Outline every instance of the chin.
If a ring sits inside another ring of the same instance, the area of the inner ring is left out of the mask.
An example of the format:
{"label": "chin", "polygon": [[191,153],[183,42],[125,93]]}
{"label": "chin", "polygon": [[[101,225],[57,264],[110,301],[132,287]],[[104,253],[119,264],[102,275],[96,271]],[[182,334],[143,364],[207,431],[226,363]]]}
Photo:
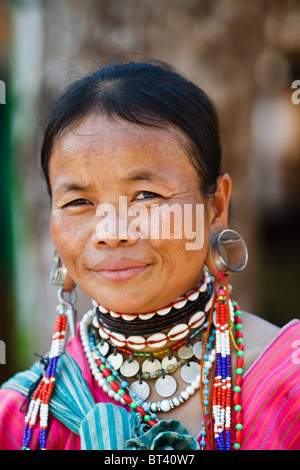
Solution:
{"label": "chin", "polygon": [[120,285],[118,289],[107,289],[98,292],[97,297],[92,299],[99,304],[110,310],[122,313],[144,313],[158,309],[164,306],[163,300],[159,303],[161,292],[150,285],[147,284],[144,289],[140,287],[130,289],[124,286],[123,289]]}

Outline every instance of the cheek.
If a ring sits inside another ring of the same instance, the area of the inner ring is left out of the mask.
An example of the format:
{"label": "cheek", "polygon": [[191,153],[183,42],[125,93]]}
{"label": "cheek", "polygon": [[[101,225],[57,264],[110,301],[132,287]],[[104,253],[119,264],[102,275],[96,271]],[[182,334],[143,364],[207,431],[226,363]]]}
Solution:
{"label": "cheek", "polygon": [[66,265],[72,263],[72,260],[77,259],[78,253],[81,252],[87,236],[86,224],[80,223],[75,223],[72,218],[63,216],[60,212],[53,211],[51,215],[50,222],[50,226],[51,236],[54,244],[63,261]]}
{"label": "cheek", "polygon": [[197,215],[194,210],[192,218],[183,219],[182,230],[182,236],[177,239],[175,237],[176,231],[171,231],[172,235],[170,240],[162,239],[158,241],[152,240],[152,243],[157,251],[160,252],[163,262],[164,270],[175,285],[181,279],[182,283],[188,285],[189,279],[192,279],[194,283],[197,282],[197,277],[203,268],[208,254],[209,234],[209,220],[208,213],[202,208],[202,212]]}
{"label": "cheek", "polygon": [[[163,210],[161,205],[158,209],[160,212],[160,217],[154,212],[155,217],[152,217],[153,225],[151,228],[151,234],[152,244],[159,246],[164,250],[169,253],[170,258],[176,260],[189,260],[206,257],[209,231],[209,218],[206,210],[204,204],[187,204],[181,206],[177,204],[177,210],[170,213],[170,207],[166,205]],[[153,232],[160,236],[155,237],[160,239],[158,244],[152,237]]]}

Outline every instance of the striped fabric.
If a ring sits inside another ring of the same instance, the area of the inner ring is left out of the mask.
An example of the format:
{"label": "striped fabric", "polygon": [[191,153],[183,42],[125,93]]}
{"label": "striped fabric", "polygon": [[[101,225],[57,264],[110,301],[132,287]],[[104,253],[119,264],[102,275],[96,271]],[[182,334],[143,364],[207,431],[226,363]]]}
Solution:
{"label": "striped fabric", "polygon": [[299,321],[292,321],[284,328],[266,349],[261,356],[244,375],[243,383],[242,404],[244,412],[244,424],[242,449],[253,450],[300,450],[300,330]]}
{"label": "striped fabric", "polygon": [[[195,439],[191,437],[178,421],[163,421],[147,432],[137,432],[138,423],[135,422],[135,414],[126,412],[125,407],[118,406],[102,392],[93,380],[77,333],[76,338],[70,340],[67,346],[68,351],[78,365],[75,382],[68,361],[74,362],[68,355],[64,355],[64,381],[59,380],[49,422],[49,433],[47,448],[61,450],[82,449],[193,449],[198,448]],[[299,371],[300,353],[296,353],[300,348],[300,321],[293,321],[284,328],[245,375],[242,396],[242,404],[245,416],[242,449],[300,449],[300,376]],[[27,387],[41,372],[35,367],[30,371],[25,373],[27,384],[24,389],[17,392],[9,388],[3,388],[0,392],[0,449],[21,449],[25,414],[20,412],[20,407],[24,399],[22,395]],[[33,436],[33,446],[38,447],[37,429]],[[74,402],[70,403],[70,394]]]}
{"label": "striped fabric", "polygon": [[[50,404],[50,414],[61,422],[69,429],[80,436],[81,450],[116,450],[133,449],[138,450],[145,449],[146,445],[156,450],[168,450],[172,449],[181,450],[198,450],[198,444],[195,438],[189,435],[187,430],[177,420],[167,421],[162,421],[150,430],[146,424],[141,422],[140,416],[132,411],[130,412],[112,403],[96,403],[87,385],[83,379],[80,369],[69,353],[65,352],[61,355],[57,365],[55,386]],[[3,385],[3,389],[15,390],[26,396],[30,387],[40,376],[40,369],[37,362],[30,370],[18,374]]]}

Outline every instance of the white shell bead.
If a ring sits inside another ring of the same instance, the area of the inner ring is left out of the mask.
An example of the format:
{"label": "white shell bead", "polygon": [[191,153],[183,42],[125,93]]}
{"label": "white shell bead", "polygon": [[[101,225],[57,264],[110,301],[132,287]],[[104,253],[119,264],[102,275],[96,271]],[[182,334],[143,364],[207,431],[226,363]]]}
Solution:
{"label": "white shell bead", "polygon": [[186,388],[186,392],[190,395],[194,394],[195,390],[195,388],[191,385],[190,385]]}
{"label": "white shell bead", "polygon": [[168,335],[168,339],[169,339],[172,341],[176,341],[185,337],[186,336],[187,336],[189,330],[186,324],[181,324],[183,323],[176,325],[169,331]]}
{"label": "white shell bead", "polygon": [[122,317],[125,321],[131,321],[135,319],[135,316],[133,315],[129,315],[123,314]]}
{"label": "white shell bead", "polygon": [[189,395],[187,391],[185,390],[180,393],[182,394],[180,394],[183,399],[186,400],[189,398]]}
{"label": "white shell bead", "polygon": [[99,333],[100,337],[102,337],[104,339],[108,339],[109,337],[109,335],[107,333],[108,329],[107,331],[104,327],[100,327],[102,328],[99,328]]}
{"label": "white shell bead", "polygon": [[157,411],[157,407],[155,402],[150,404],[152,405],[150,406],[151,410],[151,411],[156,412]]}
{"label": "white shell bead", "polygon": [[187,302],[187,299],[185,299],[181,301],[179,300],[182,298],[178,298],[174,304],[173,306],[175,309],[179,309],[185,306]]}
{"label": "white shell bead", "polygon": [[192,315],[188,323],[190,325],[194,325],[190,327],[193,328],[191,329],[197,328],[204,323],[205,319],[205,315],[203,311],[199,311]]}
{"label": "white shell bead", "polygon": [[207,369],[211,369],[212,367],[212,362],[211,361],[207,361],[204,363],[204,367]]}
{"label": "white shell bead", "polygon": [[194,389],[196,389],[200,388],[200,382],[196,380],[191,383],[191,384]]}
{"label": "white shell bead", "polygon": [[208,284],[204,283],[200,286],[199,291],[199,292],[203,292],[207,290],[207,285]]}
{"label": "white shell bead", "polygon": [[171,307],[167,307],[156,311],[157,314],[162,316],[167,314],[171,311]]}
{"label": "white shell bead", "polygon": [[116,346],[121,346],[119,347],[125,346],[126,342],[126,337],[122,334],[117,333],[113,333],[113,337],[111,337],[111,342]]}
{"label": "white shell bead", "polygon": [[104,313],[108,313],[108,310],[102,306],[100,304],[99,307],[98,307],[100,311],[100,312],[106,314]]}
{"label": "white shell bead", "polygon": [[155,314],[153,313],[150,313],[146,314],[140,314],[139,317],[140,319],[145,320],[151,319]]}
{"label": "white shell bead", "polygon": [[110,316],[114,318],[120,318],[120,315],[117,313],[113,311],[110,311]]}
{"label": "white shell bead", "polygon": [[195,291],[197,292],[194,292],[188,296],[188,299],[192,301],[196,300],[199,296],[199,291]]}
{"label": "white shell bead", "polygon": [[203,310],[208,311],[210,309],[213,301],[213,299],[212,297],[206,305],[205,304],[205,309]]}
{"label": "white shell bead", "polygon": [[170,410],[171,408],[170,404],[168,400],[162,400],[160,406],[161,404],[161,410],[164,412],[166,412]]}
{"label": "white shell bead", "polygon": [[127,342],[129,346],[129,347],[135,350],[143,349],[145,347],[145,343],[146,341],[144,337],[140,336],[130,336],[127,338]]}
{"label": "white shell bead", "polygon": [[[167,342],[167,336],[163,333],[155,333],[153,334],[147,339],[148,345],[148,346],[154,349],[155,348],[160,348],[164,346]],[[155,341],[155,343],[151,344],[152,341]]]}

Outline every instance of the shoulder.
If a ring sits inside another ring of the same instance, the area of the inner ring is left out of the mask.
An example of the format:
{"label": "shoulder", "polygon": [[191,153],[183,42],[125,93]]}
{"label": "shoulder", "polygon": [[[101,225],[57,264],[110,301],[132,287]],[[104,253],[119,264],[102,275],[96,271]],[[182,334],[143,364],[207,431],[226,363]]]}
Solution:
{"label": "shoulder", "polygon": [[246,418],[243,432],[244,450],[294,450],[299,449],[299,413],[300,387],[299,383],[300,351],[300,322],[297,320],[289,322],[282,329],[258,317],[244,313],[245,358],[247,362],[243,379],[243,410]]}
{"label": "shoulder", "polygon": [[290,322],[282,328],[267,321],[262,318],[247,312],[243,312],[243,332],[245,347],[245,363],[244,370],[247,371],[262,354],[273,344],[276,349],[280,349],[282,354],[292,355],[294,359],[297,355],[300,364],[300,321],[296,319]]}
{"label": "shoulder", "polygon": [[245,371],[257,360],[267,347],[276,337],[280,332],[281,329],[277,326],[267,321],[262,318],[255,315],[247,312],[243,312],[243,334],[245,346],[245,363],[244,369]]}

